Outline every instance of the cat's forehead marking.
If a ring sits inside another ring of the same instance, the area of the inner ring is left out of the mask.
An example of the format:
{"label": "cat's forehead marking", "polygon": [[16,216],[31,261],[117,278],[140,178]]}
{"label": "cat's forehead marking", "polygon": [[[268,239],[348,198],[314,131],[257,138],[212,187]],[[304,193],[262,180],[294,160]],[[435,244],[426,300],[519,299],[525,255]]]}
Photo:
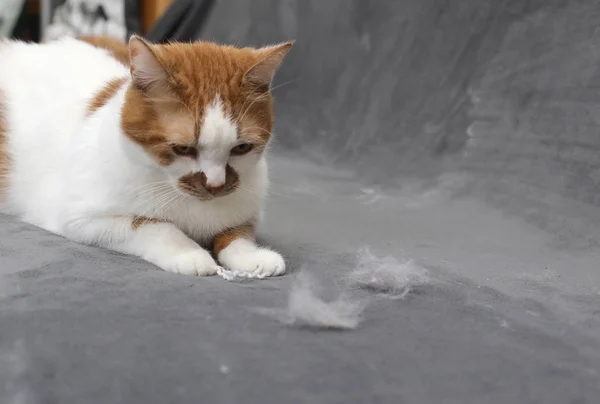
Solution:
{"label": "cat's forehead marking", "polygon": [[205,108],[200,129],[198,169],[205,174],[207,184],[212,184],[216,186],[222,185],[226,180],[226,166],[228,161],[230,150],[237,143],[237,124],[233,121],[225,110],[221,96],[218,93],[211,102]]}
{"label": "cat's forehead marking", "polygon": [[218,93],[209,105],[205,109],[200,131],[199,144],[201,148],[224,149],[227,151],[234,145],[237,139],[237,125],[226,112],[221,96]]}

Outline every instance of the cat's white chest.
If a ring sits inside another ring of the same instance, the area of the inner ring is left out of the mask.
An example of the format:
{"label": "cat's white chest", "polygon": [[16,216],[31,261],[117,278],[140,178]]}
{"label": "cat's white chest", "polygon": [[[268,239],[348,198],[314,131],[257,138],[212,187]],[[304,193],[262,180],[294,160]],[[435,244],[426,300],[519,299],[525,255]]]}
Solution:
{"label": "cat's white chest", "polygon": [[190,198],[185,202],[178,205],[174,203],[174,208],[166,212],[165,219],[173,223],[193,239],[207,244],[217,234],[228,228],[238,226],[258,218],[261,202],[261,198],[253,195],[248,195],[242,191],[238,195],[234,194],[206,203],[197,202]]}

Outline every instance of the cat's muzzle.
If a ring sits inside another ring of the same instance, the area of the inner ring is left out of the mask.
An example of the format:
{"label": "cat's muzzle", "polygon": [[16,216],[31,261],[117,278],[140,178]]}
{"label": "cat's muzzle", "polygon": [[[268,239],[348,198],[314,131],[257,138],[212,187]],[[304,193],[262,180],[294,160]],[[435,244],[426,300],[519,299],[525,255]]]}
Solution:
{"label": "cat's muzzle", "polygon": [[180,189],[189,194],[202,200],[209,200],[218,197],[224,196],[234,192],[239,185],[239,175],[231,166],[227,165],[226,168],[226,179],[224,185],[217,187],[211,187],[207,185],[207,179],[205,174],[201,172],[197,172],[188,174],[179,178],[178,185]]}

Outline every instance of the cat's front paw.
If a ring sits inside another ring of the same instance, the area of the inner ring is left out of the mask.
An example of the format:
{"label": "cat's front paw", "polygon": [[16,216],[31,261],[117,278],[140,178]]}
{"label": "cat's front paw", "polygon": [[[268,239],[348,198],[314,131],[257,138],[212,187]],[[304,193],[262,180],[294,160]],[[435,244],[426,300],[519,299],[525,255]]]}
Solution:
{"label": "cat's front paw", "polygon": [[158,265],[165,271],[187,275],[206,276],[215,275],[219,267],[215,261],[207,251],[202,249],[197,249],[175,255],[171,257],[165,262]]}
{"label": "cat's front paw", "polygon": [[285,262],[282,256],[278,253],[264,248],[260,248],[256,246],[236,245],[241,241],[236,241],[220,252],[218,257],[221,264],[238,276],[244,277],[259,278],[282,275],[285,271]]}

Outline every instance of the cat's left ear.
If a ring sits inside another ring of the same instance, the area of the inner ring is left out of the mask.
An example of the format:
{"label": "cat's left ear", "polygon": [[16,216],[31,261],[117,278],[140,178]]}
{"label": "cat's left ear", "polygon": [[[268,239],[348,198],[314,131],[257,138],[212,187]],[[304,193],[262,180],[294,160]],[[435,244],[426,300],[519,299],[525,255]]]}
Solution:
{"label": "cat's left ear", "polygon": [[145,91],[167,83],[168,78],[168,74],[158,60],[150,44],[140,37],[133,35],[129,41],[130,69],[134,84]]}
{"label": "cat's left ear", "polygon": [[282,44],[264,47],[256,50],[259,55],[260,60],[245,73],[243,81],[245,85],[249,86],[260,92],[265,92],[269,91],[274,76],[284,58],[290,50],[294,43],[294,41],[290,41]]}

